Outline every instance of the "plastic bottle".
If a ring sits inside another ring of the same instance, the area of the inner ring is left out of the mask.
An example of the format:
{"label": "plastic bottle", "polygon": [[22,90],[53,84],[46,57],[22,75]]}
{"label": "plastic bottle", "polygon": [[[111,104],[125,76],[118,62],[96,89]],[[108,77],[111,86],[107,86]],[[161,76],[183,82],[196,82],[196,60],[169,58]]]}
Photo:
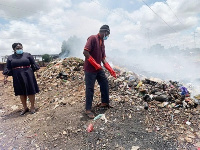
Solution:
{"label": "plastic bottle", "polygon": [[103,115],[104,114],[100,114],[93,119],[94,120],[96,120],[102,117]]}
{"label": "plastic bottle", "polygon": [[93,126],[91,122],[87,128],[87,131],[90,132],[94,131],[93,130]]}

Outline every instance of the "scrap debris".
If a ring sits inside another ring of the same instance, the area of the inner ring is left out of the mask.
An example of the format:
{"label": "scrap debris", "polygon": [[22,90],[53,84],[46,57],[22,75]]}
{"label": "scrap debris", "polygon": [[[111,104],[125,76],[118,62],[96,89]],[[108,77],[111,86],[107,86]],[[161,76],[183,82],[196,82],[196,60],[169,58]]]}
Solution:
{"label": "scrap debris", "polygon": [[[99,127],[100,130],[104,130],[110,123],[118,121],[119,117],[123,120],[131,119],[134,117],[134,113],[140,113],[145,115],[145,125],[147,126],[146,130],[149,132],[157,132],[162,135],[166,139],[173,139],[177,140],[180,147],[184,147],[187,143],[192,144],[197,147],[200,147],[200,136],[199,132],[200,128],[200,94],[192,97],[192,92],[185,86],[176,81],[165,81],[155,78],[142,78],[133,72],[127,71],[122,68],[117,67],[113,69],[117,72],[117,79],[113,78],[106,70],[106,74],[108,78],[110,90],[110,100],[112,105],[118,106],[123,110],[121,116],[115,116],[113,112],[109,111],[110,113],[100,114],[95,117],[96,124],[95,125],[95,130]],[[85,102],[85,89],[83,65],[85,62],[81,59],[72,57],[61,60],[57,60],[50,62],[46,68],[37,72],[38,77],[37,80],[41,91],[36,98],[42,101],[39,107],[44,108],[50,107],[55,110],[59,107],[65,107],[68,103],[71,107],[77,103]],[[100,100],[101,94],[96,89],[100,87],[95,83],[95,90],[94,99],[97,104]],[[93,125],[89,125],[86,131],[90,132],[94,129]],[[119,106],[125,104],[130,107],[121,107]],[[43,97],[44,93],[47,93],[48,97]],[[63,131],[65,136],[68,133]],[[133,147],[134,150],[140,147]],[[104,125],[98,125],[98,123]],[[101,122],[105,121],[105,123]]]}

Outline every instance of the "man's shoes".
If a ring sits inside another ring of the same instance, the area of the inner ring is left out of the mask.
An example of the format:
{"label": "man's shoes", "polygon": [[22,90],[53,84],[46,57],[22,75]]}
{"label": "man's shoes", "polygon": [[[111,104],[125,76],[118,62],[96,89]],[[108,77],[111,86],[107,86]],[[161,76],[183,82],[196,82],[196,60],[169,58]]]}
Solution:
{"label": "man's shoes", "polygon": [[27,112],[29,112],[29,108],[27,108],[23,110],[20,114],[20,116],[22,116]]}
{"label": "man's shoes", "polygon": [[99,105],[98,103],[96,107],[102,109],[106,109],[113,108],[113,107],[106,103],[100,103]]}
{"label": "man's shoes", "polygon": [[88,112],[86,110],[86,114],[90,119],[94,119],[95,117],[94,113],[90,112],[92,111]]}

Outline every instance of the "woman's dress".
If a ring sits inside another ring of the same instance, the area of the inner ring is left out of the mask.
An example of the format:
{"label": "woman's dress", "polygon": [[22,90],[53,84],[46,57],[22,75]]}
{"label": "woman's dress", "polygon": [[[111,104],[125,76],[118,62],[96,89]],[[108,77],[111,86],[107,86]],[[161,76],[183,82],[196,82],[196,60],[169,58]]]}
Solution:
{"label": "woman's dress", "polygon": [[3,72],[4,75],[12,76],[13,78],[13,84],[15,95],[33,95],[39,92],[38,84],[37,83],[34,73],[34,71],[39,70],[40,67],[36,64],[34,59],[32,55],[29,53],[24,53],[20,55],[13,54],[8,57],[6,67]]}

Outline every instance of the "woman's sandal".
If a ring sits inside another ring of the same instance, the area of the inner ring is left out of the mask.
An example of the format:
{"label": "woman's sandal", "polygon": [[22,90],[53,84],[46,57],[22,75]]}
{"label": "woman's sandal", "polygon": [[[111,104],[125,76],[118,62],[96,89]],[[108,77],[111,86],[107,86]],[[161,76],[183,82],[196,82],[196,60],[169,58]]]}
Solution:
{"label": "woman's sandal", "polygon": [[29,112],[29,108],[27,108],[21,112],[20,115],[21,116],[25,114],[27,112]]}
{"label": "woman's sandal", "polygon": [[30,111],[31,113],[32,114],[33,114],[37,111],[34,109]]}
{"label": "woman's sandal", "polygon": [[91,119],[94,119],[95,118],[94,113],[90,112],[87,113],[86,111],[86,115]]}

